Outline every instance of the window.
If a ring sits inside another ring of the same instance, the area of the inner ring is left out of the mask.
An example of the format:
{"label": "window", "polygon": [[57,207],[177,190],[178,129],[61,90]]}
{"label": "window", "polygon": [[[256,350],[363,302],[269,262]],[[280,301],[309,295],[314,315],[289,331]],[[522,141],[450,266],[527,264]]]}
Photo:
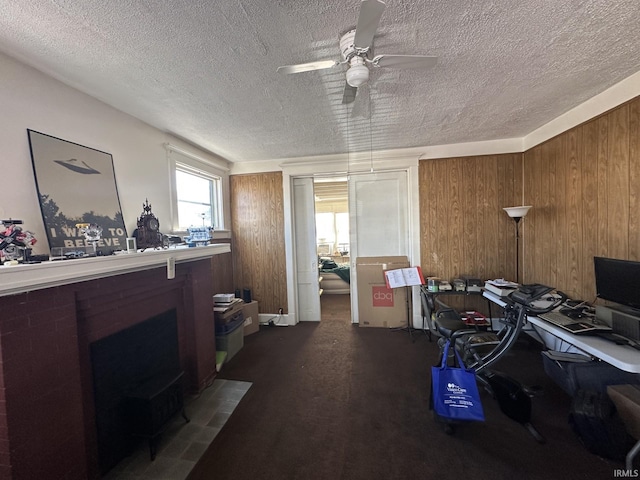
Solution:
{"label": "window", "polygon": [[223,190],[228,183],[228,167],[220,166],[170,145],[166,145],[172,177],[172,224],[174,232],[184,232],[191,226],[212,227],[216,230],[223,230],[225,226],[224,220],[225,210]]}
{"label": "window", "polygon": [[316,233],[319,243],[333,243],[335,240],[335,234],[334,213],[316,213]]}
{"label": "window", "polygon": [[182,231],[191,226],[210,226],[220,228],[221,224],[220,220],[221,216],[219,207],[221,203],[220,188],[220,178],[200,172],[196,172],[184,165],[177,163],[175,172],[176,178],[176,187],[178,218],[178,229]]}
{"label": "window", "polygon": [[[346,213],[336,213],[335,217],[336,233],[336,242],[340,247],[344,246],[348,247],[349,243],[349,213]],[[344,250],[341,247],[340,250]]]}
{"label": "window", "polygon": [[338,252],[344,251],[348,251],[349,239],[349,214],[345,212],[341,213],[324,212],[316,214],[316,231],[319,255],[333,255]]}

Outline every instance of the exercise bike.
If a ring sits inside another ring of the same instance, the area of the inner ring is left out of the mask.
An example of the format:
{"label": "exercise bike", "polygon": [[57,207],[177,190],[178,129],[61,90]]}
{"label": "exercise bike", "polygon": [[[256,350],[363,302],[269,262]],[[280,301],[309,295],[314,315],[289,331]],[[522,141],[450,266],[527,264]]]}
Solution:
{"label": "exercise bike", "polygon": [[[472,329],[462,321],[458,312],[436,299],[437,307],[433,324],[435,330],[439,336],[440,358],[438,362],[442,361],[443,349],[447,342],[458,351],[466,369],[475,369],[476,379],[491,395],[498,403],[501,411],[508,417],[525,427],[539,443],[545,443],[545,439],[531,423],[532,397],[540,393],[539,388],[525,386],[516,380],[505,374],[491,369],[493,365],[506,355],[516,342],[527,320],[527,315],[538,315],[552,310],[565,301],[566,296],[560,292],[553,292],[554,288],[539,284],[522,286],[507,297],[501,298],[506,302],[504,318],[500,319],[501,327],[497,333]],[[453,434],[457,425],[462,422],[441,418],[434,412],[435,419],[442,423],[446,433]],[[423,292],[423,308],[428,300],[427,294]],[[449,357],[456,363],[456,356],[450,353]]]}

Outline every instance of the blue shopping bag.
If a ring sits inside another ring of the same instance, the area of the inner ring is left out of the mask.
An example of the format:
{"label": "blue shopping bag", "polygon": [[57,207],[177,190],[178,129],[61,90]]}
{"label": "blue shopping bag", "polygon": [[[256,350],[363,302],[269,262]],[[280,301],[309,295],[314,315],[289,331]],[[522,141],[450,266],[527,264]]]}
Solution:
{"label": "blue shopping bag", "polygon": [[442,418],[465,421],[484,421],[485,417],[476,381],[475,370],[464,368],[462,361],[458,352],[454,349],[460,368],[448,366],[447,361],[450,343],[448,340],[443,350],[441,366],[435,366],[431,367],[432,377],[432,392],[433,410]]}

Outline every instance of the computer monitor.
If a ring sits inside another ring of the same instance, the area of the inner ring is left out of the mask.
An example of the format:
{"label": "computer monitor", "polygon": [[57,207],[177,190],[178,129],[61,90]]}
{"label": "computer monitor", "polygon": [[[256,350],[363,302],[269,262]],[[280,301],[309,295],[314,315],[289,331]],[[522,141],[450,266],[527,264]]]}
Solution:
{"label": "computer monitor", "polygon": [[597,297],[606,300],[635,309],[640,309],[640,262],[627,260],[616,259],[601,257],[594,257],[595,280]]}

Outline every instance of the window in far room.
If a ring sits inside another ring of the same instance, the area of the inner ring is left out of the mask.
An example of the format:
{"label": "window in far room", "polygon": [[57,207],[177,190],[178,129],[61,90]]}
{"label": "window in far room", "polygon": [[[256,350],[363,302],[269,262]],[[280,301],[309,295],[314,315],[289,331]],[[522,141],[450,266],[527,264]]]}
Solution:
{"label": "window in far room", "polygon": [[317,252],[319,257],[329,257],[340,263],[348,263],[349,241],[349,222],[348,203],[347,180],[342,178],[329,177],[314,179],[314,186]]}
{"label": "window in far room", "polygon": [[349,242],[349,214],[345,212],[338,213],[328,212],[316,214],[316,231],[319,255],[336,255],[347,249]]}

